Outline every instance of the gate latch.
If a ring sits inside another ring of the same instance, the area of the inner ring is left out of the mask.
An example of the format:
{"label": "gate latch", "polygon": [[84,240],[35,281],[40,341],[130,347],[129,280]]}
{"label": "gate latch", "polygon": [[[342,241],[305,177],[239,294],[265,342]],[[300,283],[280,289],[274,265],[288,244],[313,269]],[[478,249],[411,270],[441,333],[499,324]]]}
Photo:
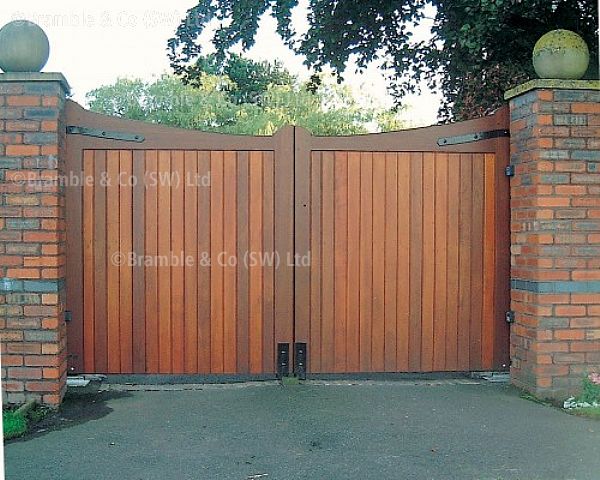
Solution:
{"label": "gate latch", "polygon": [[495,130],[479,132],[447,137],[440,137],[437,141],[438,146],[445,146],[462,144],[475,142],[490,139],[510,136],[510,131],[506,129],[502,129],[498,130]]}

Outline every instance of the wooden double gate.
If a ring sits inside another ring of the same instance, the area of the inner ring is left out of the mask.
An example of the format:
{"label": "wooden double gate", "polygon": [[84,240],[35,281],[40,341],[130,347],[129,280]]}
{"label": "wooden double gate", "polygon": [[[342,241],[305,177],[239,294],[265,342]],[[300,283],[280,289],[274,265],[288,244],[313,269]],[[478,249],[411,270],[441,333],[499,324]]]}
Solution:
{"label": "wooden double gate", "polygon": [[272,137],[233,136],[175,129],[96,115],[69,101],[66,109],[67,135],[66,189],[68,261],[67,270],[68,348],[72,373],[239,375],[271,376],[276,372],[278,346],[306,344],[308,374],[395,372],[471,371],[505,368],[508,357],[508,330],[504,316],[509,307],[509,192],[505,169],[508,163],[507,110],[479,120],[400,132],[347,137],[314,137],[301,128],[285,127]]}

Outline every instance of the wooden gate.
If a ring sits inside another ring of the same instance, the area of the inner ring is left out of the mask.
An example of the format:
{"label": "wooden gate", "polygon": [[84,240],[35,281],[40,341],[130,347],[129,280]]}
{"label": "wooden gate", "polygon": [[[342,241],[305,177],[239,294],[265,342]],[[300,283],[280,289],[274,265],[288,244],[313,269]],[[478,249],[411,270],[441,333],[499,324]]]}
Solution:
{"label": "wooden gate", "polygon": [[312,137],[303,130],[296,135],[295,250],[311,253],[311,267],[295,270],[295,342],[307,342],[309,373],[479,371],[508,367],[508,327],[504,316],[509,307],[509,182],[505,174],[509,153],[507,108],[492,116],[468,122],[390,133],[348,137]]}
{"label": "wooden gate", "polygon": [[501,137],[476,141],[463,135],[508,129],[506,110],[480,120],[402,132],[349,137],[313,137],[301,128],[286,127],[272,137],[231,136],[176,129],[96,115],[69,101],[66,109],[67,135],[67,289],[69,366],[72,373],[130,373],[273,376],[276,369],[277,344],[307,343],[309,374],[488,370],[506,367],[509,334],[504,319],[509,297],[508,182],[503,173],[508,161],[508,141]]}

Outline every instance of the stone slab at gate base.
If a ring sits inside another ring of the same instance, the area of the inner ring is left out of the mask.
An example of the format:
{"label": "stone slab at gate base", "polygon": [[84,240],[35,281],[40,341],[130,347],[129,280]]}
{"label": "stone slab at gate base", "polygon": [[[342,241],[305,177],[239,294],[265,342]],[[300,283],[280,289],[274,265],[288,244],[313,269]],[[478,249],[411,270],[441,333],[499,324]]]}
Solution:
{"label": "stone slab at gate base", "polygon": [[511,162],[515,167],[515,175],[511,180],[511,307],[515,314],[515,321],[511,328],[511,379],[514,384],[542,398],[561,399],[580,391],[584,374],[600,371],[600,81],[533,80],[508,92],[506,96],[510,103],[511,125]]}
{"label": "stone slab at gate base", "polygon": [[65,290],[65,251],[64,190],[60,177],[64,155],[65,128],[61,114],[69,88],[64,76],[56,73],[0,73],[0,328],[2,391],[3,401],[10,404],[35,399],[47,405],[58,407],[66,390],[66,330],[64,314]]}

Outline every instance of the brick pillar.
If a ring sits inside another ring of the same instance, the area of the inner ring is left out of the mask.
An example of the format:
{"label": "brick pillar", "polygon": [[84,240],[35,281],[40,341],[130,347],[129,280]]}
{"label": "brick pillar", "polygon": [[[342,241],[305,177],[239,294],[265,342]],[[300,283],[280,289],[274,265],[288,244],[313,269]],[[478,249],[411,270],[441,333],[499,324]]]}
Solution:
{"label": "brick pillar", "polygon": [[512,308],[516,314],[511,330],[511,375],[513,383],[541,397],[559,399],[577,392],[586,373],[600,371],[600,81],[580,81],[533,80],[507,93],[511,112],[511,162],[515,167],[515,177],[511,180]]}
{"label": "brick pillar", "polygon": [[8,403],[20,403],[32,397],[48,405],[58,406],[66,390],[66,328],[64,318],[65,286],[65,233],[63,189],[58,181],[63,157],[65,127],[60,118],[69,86],[62,75],[49,73],[12,73],[0,75],[0,338],[2,350],[2,384],[3,400]]}

